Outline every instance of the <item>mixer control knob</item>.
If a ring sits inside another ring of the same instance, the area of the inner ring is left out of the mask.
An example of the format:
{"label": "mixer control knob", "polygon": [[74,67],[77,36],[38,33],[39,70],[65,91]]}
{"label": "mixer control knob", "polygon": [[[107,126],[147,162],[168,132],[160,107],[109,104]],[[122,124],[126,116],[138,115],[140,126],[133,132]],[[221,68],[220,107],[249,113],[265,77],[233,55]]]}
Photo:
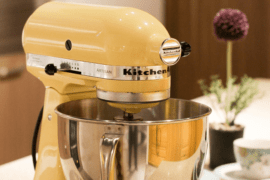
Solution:
{"label": "mixer control knob", "polygon": [[184,42],[180,42],[182,51],[181,56],[181,57],[185,57],[189,55],[191,51],[191,47],[188,43],[183,41]]}
{"label": "mixer control knob", "polygon": [[46,74],[50,75],[54,75],[57,71],[56,65],[55,67],[54,64],[47,64],[45,68],[45,70]]}

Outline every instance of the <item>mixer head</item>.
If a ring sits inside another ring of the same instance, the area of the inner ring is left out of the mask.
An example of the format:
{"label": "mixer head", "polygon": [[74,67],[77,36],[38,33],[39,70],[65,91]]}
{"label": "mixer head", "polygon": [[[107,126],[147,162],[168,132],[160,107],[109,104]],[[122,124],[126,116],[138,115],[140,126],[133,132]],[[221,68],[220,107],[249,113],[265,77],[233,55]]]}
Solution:
{"label": "mixer head", "polygon": [[152,107],[157,102],[170,98],[170,66],[174,65],[183,57],[187,56],[191,50],[190,46],[184,42],[179,43],[176,39],[170,38],[169,34],[162,24],[152,16],[147,13],[137,9],[121,7],[93,6],[89,5],[71,4],[59,2],[50,2],[37,9],[28,20],[24,28],[23,37],[23,45],[24,49],[27,54],[27,70],[39,78],[43,82],[45,86],[53,88],[61,94],[66,94],[90,91],[96,91],[97,98],[111,102],[112,106],[120,108],[129,113],[137,113],[141,108]]}

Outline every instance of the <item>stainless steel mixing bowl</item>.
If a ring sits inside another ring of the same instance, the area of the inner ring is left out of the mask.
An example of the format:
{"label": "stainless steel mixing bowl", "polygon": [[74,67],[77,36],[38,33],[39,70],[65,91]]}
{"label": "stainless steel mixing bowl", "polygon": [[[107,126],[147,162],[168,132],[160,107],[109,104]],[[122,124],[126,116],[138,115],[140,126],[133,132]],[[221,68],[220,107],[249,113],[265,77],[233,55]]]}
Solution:
{"label": "stainless steel mixing bowl", "polygon": [[72,101],[59,105],[55,110],[58,115],[58,140],[60,155],[64,173],[67,180],[164,180],[196,180],[200,179],[206,151],[208,146],[207,123],[207,116],[211,113],[211,109],[204,105],[191,101],[175,99],[169,99],[160,103],[155,107],[143,109],[134,117],[141,117],[133,121],[114,118],[123,116],[123,111],[119,109],[112,107],[104,101],[97,99],[83,99],[85,100]]}

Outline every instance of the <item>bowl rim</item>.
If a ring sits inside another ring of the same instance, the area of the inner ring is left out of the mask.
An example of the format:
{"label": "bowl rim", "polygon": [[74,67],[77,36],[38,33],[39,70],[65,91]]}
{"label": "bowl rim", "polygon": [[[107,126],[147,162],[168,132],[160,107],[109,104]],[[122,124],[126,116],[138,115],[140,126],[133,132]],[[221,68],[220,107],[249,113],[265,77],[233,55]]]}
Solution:
{"label": "bowl rim", "polygon": [[[235,140],[234,139],[233,145],[237,147],[248,149],[259,150],[269,150],[270,152],[270,139],[253,139],[243,138],[239,138]],[[267,145],[264,147],[252,147],[249,145],[241,145],[238,143],[243,142],[249,142],[254,143],[255,141],[258,145],[258,141],[266,143],[264,142],[267,142]]]}
{"label": "bowl rim", "polygon": [[101,120],[91,119],[87,119],[80,117],[76,117],[60,112],[59,109],[62,105],[74,102],[80,102],[90,100],[94,100],[94,99],[106,102],[106,101],[96,98],[91,98],[89,99],[84,99],[66,102],[59,105],[54,109],[54,112],[59,116],[57,117],[61,117],[60,119],[58,118],[58,120],[65,119],[72,120],[80,122],[85,122],[99,124],[106,124],[129,125],[152,125],[171,124],[181,123],[184,122],[195,121],[207,118],[212,113],[212,109],[208,106],[204,104],[196,102],[191,100],[187,100],[175,98],[170,98],[164,101],[170,101],[187,102],[201,106],[206,109],[207,109],[207,112],[201,114],[196,116],[179,119],[178,118],[174,119],[159,120],[155,120],[133,121],[129,121],[125,120],[121,121],[109,120],[105,119]]}

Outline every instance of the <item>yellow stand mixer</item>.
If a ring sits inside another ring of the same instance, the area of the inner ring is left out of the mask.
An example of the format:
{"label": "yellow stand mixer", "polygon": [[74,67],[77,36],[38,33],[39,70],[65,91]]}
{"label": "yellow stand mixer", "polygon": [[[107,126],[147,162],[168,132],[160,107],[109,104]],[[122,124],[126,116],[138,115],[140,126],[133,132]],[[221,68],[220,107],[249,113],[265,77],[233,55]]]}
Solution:
{"label": "yellow stand mixer", "polygon": [[[143,109],[152,108],[170,97],[170,67],[178,62],[181,56],[187,56],[190,52],[190,46],[184,42],[180,43],[170,37],[167,31],[160,22],[150,15],[140,10],[132,8],[89,5],[55,2],[49,2],[38,8],[31,16],[24,27],[22,40],[27,59],[27,70],[44,83],[46,90],[42,120],[37,163],[36,167],[35,180],[47,180],[52,179],[56,180],[71,179],[70,175],[64,175],[59,152],[58,134],[58,123],[57,116],[54,110],[60,104],[70,101],[97,98],[108,101],[110,106],[122,109],[125,113],[122,119],[133,121],[133,113],[138,113]],[[202,138],[208,139],[203,133],[206,129],[204,117],[210,113],[207,113],[196,124],[196,130],[201,132],[196,139],[197,145],[187,159],[196,153],[198,157],[200,143]],[[162,159],[152,162],[153,166],[157,167]],[[192,171],[196,160],[192,160]],[[204,163],[202,158],[199,163]],[[193,175],[194,180],[198,175]],[[118,179],[112,177],[106,179]],[[160,128],[155,126],[150,128]]]}

